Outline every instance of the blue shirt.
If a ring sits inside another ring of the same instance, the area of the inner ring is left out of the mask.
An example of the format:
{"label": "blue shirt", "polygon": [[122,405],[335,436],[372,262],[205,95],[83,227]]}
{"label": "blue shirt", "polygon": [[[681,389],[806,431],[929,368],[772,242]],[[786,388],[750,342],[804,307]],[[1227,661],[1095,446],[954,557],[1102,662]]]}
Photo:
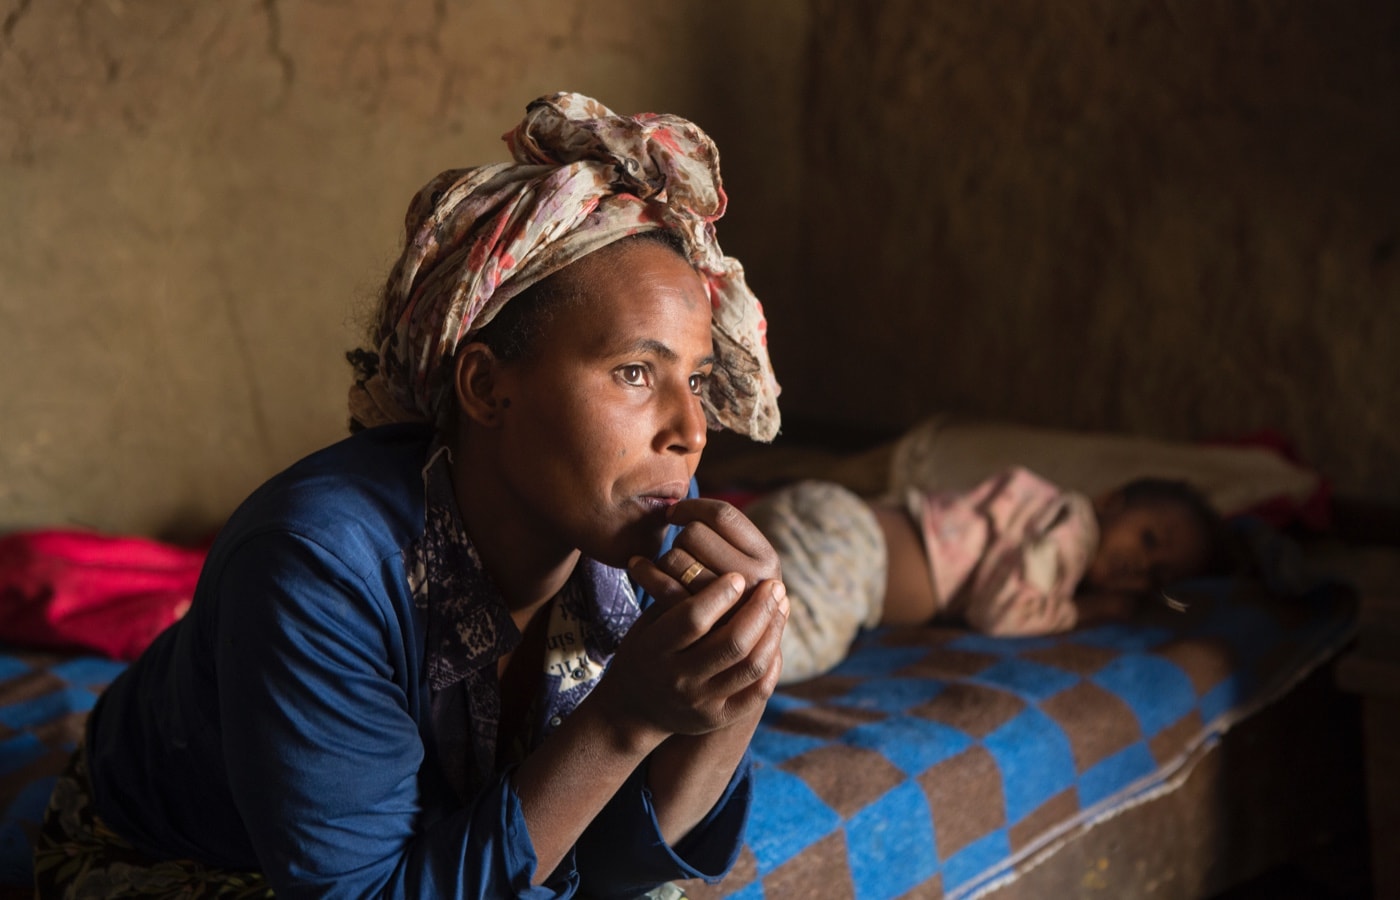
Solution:
{"label": "blue shirt", "polygon": [[[265,484],[237,510],[210,551],[191,610],[110,686],[89,718],[88,752],[96,812],[118,833],[157,858],[188,857],[228,869],[262,871],[279,897],[568,897],[581,888],[591,896],[627,898],[669,879],[722,876],[737,856],[750,799],[747,756],[711,814],[674,849],[663,841],[641,766],[632,775],[546,884],[531,888],[535,859],[510,770],[483,759],[484,719],[472,696],[498,695],[494,664],[516,633],[497,596],[467,565],[451,593],[422,569],[433,534],[430,430],[408,425],[369,430],[315,454]],[[554,605],[570,609],[587,639],[584,681],[595,680],[639,605],[618,572],[590,562],[581,567]],[[538,743],[582,696],[572,671],[545,682],[530,743]],[[455,738],[435,724],[434,704],[443,723],[461,715],[464,726]],[[443,747],[470,751],[465,764],[443,765]]]}

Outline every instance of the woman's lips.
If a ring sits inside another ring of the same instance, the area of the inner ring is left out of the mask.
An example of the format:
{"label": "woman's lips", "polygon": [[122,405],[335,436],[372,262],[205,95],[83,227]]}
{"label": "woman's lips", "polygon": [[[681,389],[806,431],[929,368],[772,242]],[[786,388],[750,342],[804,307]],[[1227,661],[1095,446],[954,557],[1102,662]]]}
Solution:
{"label": "woman's lips", "polygon": [[649,512],[657,512],[664,513],[686,496],[689,486],[688,482],[676,482],[649,488],[636,496],[636,501]]}
{"label": "woman's lips", "polygon": [[680,498],[673,497],[668,495],[659,495],[649,494],[640,496],[636,499],[640,505],[649,512],[655,512],[664,513],[677,503]]}

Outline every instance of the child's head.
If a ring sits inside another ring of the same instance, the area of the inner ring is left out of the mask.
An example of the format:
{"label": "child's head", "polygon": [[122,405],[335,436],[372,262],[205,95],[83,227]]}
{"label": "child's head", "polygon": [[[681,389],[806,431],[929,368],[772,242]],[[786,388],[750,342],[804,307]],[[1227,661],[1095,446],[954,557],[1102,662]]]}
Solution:
{"label": "child's head", "polygon": [[1220,545],[1221,519],[1202,494],[1185,482],[1142,477],[1102,496],[1095,503],[1100,528],[1100,542],[1084,578],[1084,586],[1094,590],[1142,594],[1211,570]]}

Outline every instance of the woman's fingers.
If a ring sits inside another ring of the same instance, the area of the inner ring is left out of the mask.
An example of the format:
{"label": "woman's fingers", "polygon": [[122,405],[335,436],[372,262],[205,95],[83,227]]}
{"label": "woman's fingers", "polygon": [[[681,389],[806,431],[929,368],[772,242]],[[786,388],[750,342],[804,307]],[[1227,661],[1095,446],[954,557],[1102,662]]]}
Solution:
{"label": "woman's fingers", "polygon": [[[713,686],[718,692],[733,697],[741,694],[752,685],[766,681],[775,666],[781,667],[780,643],[787,616],[785,607],[766,621],[762,634],[746,656],[728,668],[713,677]],[[768,693],[776,686],[777,673],[773,673]]]}
{"label": "woman's fingers", "polygon": [[647,611],[655,611],[657,615],[677,602],[689,596],[691,592],[663,567],[641,556],[637,556],[629,560],[628,571],[630,577],[658,602]]}
{"label": "woman's fingers", "polygon": [[671,524],[683,527],[696,523],[701,524],[743,553],[752,557],[764,556],[772,553],[771,546],[758,528],[734,506],[723,501],[700,498],[693,498],[680,501],[672,506],[668,517]]}
{"label": "woman's fingers", "polygon": [[687,558],[699,561],[707,568],[716,571],[737,571],[748,574],[756,574],[764,565],[734,546],[701,521],[687,524],[678,534],[669,553],[678,559]]}
{"label": "woman's fingers", "polygon": [[775,648],[774,653],[760,677],[748,683],[736,681],[741,686],[728,696],[726,703],[727,715],[733,720],[739,720],[760,711],[776,689],[782,672],[783,658],[776,646],[780,638],[782,629],[778,629],[778,637],[774,639]]}
{"label": "woman's fingers", "polygon": [[[677,503],[670,512],[670,522],[681,527],[669,555],[677,576],[687,571],[693,561],[697,561],[713,572],[737,571],[752,585],[769,578],[781,578],[781,567],[776,553],[757,527],[738,510],[729,504],[713,500],[692,499]],[[695,570],[693,578],[703,577],[703,570]]]}
{"label": "woman's fingers", "polygon": [[[651,562],[638,556],[628,569],[634,579],[657,598],[657,604],[647,613],[649,621],[640,624],[648,631],[647,642],[655,649],[665,648],[684,657],[683,665],[691,679],[704,680],[710,679],[752,657],[761,646],[775,621],[779,626],[786,621],[789,607],[785,586],[776,580],[764,581],[742,603],[743,579],[733,573],[716,577],[712,585],[694,595],[687,594],[682,586]],[[765,657],[756,661],[762,666],[766,664]]]}
{"label": "woman's fingers", "polygon": [[763,582],[744,599],[743,579],[731,572],[717,578],[711,585],[694,595],[650,561],[638,558],[628,567],[635,579],[657,597],[657,603],[635,624],[615,656],[604,683],[622,708],[637,713],[644,721],[671,733],[699,734],[725,726],[754,711],[772,692],[782,663],[778,644],[789,606],[781,582]]}
{"label": "woman's fingers", "polygon": [[719,577],[718,573],[722,571],[739,571],[732,566],[708,565],[689,551],[679,547],[673,546],[657,560],[658,566],[689,593],[695,593],[703,589]]}
{"label": "woman's fingers", "polygon": [[640,556],[632,560],[628,570],[633,579],[656,598],[658,610],[652,627],[663,629],[657,637],[663,645],[679,650],[688,647],[708,634],[737,603],[746,587],[743,577],[736,573],[728,573],[722,576],[712,575],[709,583],[694,594],[664,569]]}
{"label": "woman's fingers", "polygon": [[784,586],[779,581],[768,581],[761,584],[750,596],[740,603],[722,624],[691,645],[685,652],[695,666],[694,671],[697,676],[710,681],[709,690],[727,694],[760,677],[766,671],[787,617],[788,605]]}

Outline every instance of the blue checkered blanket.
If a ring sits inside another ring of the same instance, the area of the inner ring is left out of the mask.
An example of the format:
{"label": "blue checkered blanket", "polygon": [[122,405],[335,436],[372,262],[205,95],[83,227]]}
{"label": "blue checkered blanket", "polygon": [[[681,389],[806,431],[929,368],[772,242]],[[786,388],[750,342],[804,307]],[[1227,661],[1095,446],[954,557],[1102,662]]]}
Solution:
{"label": "blue checkered blanket", "polygon": [[1321,586],[1286,602],[1255,585],[1222,580],[1195,583],[1177,595],[1190,603],[1187,612],[1152,611],[1130,622],[1042,638],[998,639],[956,629],[889,629],[865,634],[845,663],[828,675],[784,690],[772,699],[753,746],[757,760],[755,806],[740,863],[718,887],[685,884],[691,897],[770,898],[842,895],[874,900],[907,896],[970,898],[1013,879],[1067,837],[1125,808],[1175,787],[1197,757],[1232,725],[1283,693],[1335,653],[1354,632],[1354,601],[1340,586]]}
{"label": "blue checkered blanket", "polygon": [[124,664],[101,658],[9,649],[0,651],[0,810],[0,885],[31,884],[31,847],[55,780],[82,736],[85,719],[103,688],[124,668]]}
{"label": "blue checkered blanket", "polygon": [[[756,797],[746,845],[734,872],[719,887],[685,884],[692,897],[777,898],[841,895],[878,900],[907,894],[967,899],[1011,877],[1074,830],[1172,786],[1200,749],[1333,655],[1353,632],[1352,604],[1345,590],[1326,586],[1285,602],[1256,586],[1224,581],[1199,583],[1180,595],[1191,602],[1185,615],[1159,611],[1132,622],[1037,639],[995,639],[951,628],[893,629],[868,633],[843,665],[827,676],[782,690],[773,699],[755,740]],[[30,846],[54,779],[79,739],[86,713],[122,664],[96,658],[12,650],[0,654],[0,885],[29,883]]]}

